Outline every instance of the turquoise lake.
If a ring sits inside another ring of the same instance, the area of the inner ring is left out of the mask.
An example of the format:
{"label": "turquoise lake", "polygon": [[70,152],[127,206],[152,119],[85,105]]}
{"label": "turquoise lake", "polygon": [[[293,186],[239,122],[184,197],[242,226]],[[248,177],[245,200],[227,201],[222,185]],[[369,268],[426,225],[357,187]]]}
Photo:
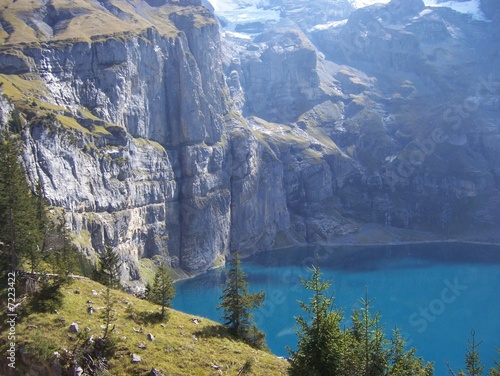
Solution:
{"label": "turquoise lake", "polygon": [[[242,266],[247,276],[251,291],[264,290],[267,294],[265,305],[254,312],[256,324],[265,332],[268,345],[274,354],[281,356],[288,356],[285,346],[296,347],[295,321],[294,317],[302,314],[297,301],[308,301],[310,296],[300,283],[300,278],[308,278],[310,274],[308,268],[314,261],[317,253],[324,279],[332,280],[331,292],[335,293],[335,306],[345,309],[347,325],[352,308],[359,307],[358,299],[364,297],[366,287],[375,311],[380,311],[388,335],[397,324],[410,345],[418,349],[418,355],[429,361],[435,361],[435,376],[447,375],[447,360],[455,371],[464,367],[464,357],[472,328],[476,333],[476,341],[483,340],[479,348],[483,364],[488,368],[493,366],[493,359],[500,359],[495,347],[500,347],[500,246],[462,243],[423,243],[415,244],[380,246],[348,246],[295,248],[262,253],[243,260]],[[224,269],[216,269],[192,279],[176,282],[177,294],[173,302],[173,308],[192,314],[203,316],[220,322],[221,312],[216,310],[225,280]]]}

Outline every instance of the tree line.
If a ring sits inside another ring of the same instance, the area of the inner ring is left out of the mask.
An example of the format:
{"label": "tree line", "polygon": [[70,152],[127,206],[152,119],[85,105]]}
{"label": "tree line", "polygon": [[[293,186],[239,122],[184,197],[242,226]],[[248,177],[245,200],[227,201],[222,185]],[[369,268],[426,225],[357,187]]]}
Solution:
{"label": "tree line", "polygon": [[61,274],[62,275],[77,272],[88,274],[90,270],[89,264],[76,248],[71,240],[71,234],[67,228],[63,213],[56,211],[49,213],[41,182],[35,182],[32,187],[27,180],[27,176],[19,161],[19,152],[22,148],[21,141],[18,135],[10,132],[2,132],[0,136],[0,267],[3,273],[0,279],[6,275],[6,271],[16,271],[21,269],[31,273],[40,272]]}

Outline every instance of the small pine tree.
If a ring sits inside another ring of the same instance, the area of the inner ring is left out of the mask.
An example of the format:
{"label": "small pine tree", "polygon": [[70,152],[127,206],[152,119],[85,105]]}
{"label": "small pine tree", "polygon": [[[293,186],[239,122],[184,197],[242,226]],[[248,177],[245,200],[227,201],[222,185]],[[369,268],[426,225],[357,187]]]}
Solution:
{"label": "small pine tree", "polygon": [[287,348],[291,355],[292,361],[289,371],[290,376],[369,376],[375,375],[392,376],[433,376],[433,363],[424,364],[422,359],[415,356],[415,348],[405,352],[405,341],[396,329],[392,341],[388,342],[380,324],[380,313],[371,314],[371,302],[366,293],[365,298],[360,300],[362,307],[358,310],[353,310],[352,327],[342,330],[340,326],[343,320],[343,312],[332,308],[334,301],[333,296],[328,296],[326,292],[330,286],[329,282],[322,281],[319,267],[313,267],[311,279],[302,282],[306,289],[312,291],[313,295],[308,304],[300,302],[301,308],[308,314],[305,318],[301,316],[296,319],[298,326],[297,334],[299,338],[297,352]]}
{"label": "small pine tree", "polygon": [[475,331],[473,328],[471,331],[471,339],[468,340],[468,347],[465,359],[465,363],[466,367],[465,372],[461,370],[459,372],[459,376],[481,376],[483,373],[484,367],[481,363],[480,356],[479,357],[478,347],[482,344],[483,340],[476,344],[475,337]]}
{"label": "small pine tree", "polygon": [[122,261],[121,261],[118,253],[110,246],[106,245],[103,250],[99,254],[99,263],[96,269],[96,280],[101,283],[108,287],[113,289],[117,289],[121,287],[120,281]]}
{"label": "small pine tree", "polygon": [[361,304],[362,308],[358,310],[354,310],[351,318],[353,325],[351,332],[357,343],[358,354],[361,367],[360,374],[368,376],[379,376],[383,375],[386,367],[387,354],[384,348],[386,341],[382,326],[380,323],[380,312],[376,312],[372,317],[371,311],[373,299],[369,300],[367,289],[364,297],[359,300]]}
{"label": "small pine tree", "polygon": [[243,337],[248,344],[253,347],[259,349],[263,350],[267,350],[268,349],[267,344],[265,338],[265,334],[261,331],[258,328],[254,323],[250,327],[246,328],[243,334]]}
{"label": "small pine tree", "polygon": [[104,298],[105,300],[105,307],[102,313],[102,318],[104,322],[104,330],[102,338],[104,340],[106,340],[108,336],[114,329],[114,324],[112,327],[112,323],[117,320],[116,319],[114,308],[114,299],[110,287],[106,287]]}
{"label": "small pine tree", "polygon": [[[490,370],[489,376],[500,376],[500,360],[494,360],[495,366],[495,367]],[[497,351],[500,356],[500,348],[497,348]]]}
{"label": "small pine tree", "polygon": [[295,318],[298,325],[297,333],[299,338],[297,352],[287,348],[291,355],[292,361],[289,374],[293,376],[318,376],[339,375],[343,365],[342,353],[343,348],[342,333],[340,329],[340,324],[343,318],[343,312],[339,310],[332,310],[334,300],[333,296],[329,296],[327,292],[331,284],[327,281],[322,281],[319,267],[313,265],[311,279],[301,281],[306,289],[314,293],[308,304],[299,302],[302,309],[307,313],[307,317],[300,316]]}
{"label": "small pine tree", "polygon": [[154,280],[152,285],[148,284],[146,287],[146,298],[152,302],[160,304],[162,308],[161,313],[162,321],[165,317],[165,307],[171,307],[173,299],[175,295],[175,287],[169,274],[166,265],[161,264],[157,271],[155,275]]}
{"label": "small pine tree", "polygon": [[[220,298],[221,304],[217,306],[218,310],[223,309],[222,317],[231,332],[246,341],[256,344],[262,345],[264,333],[256,337],[256,328],[253,322],[253,316],[250,311],[263,305],[266,294],[262,291],[252,294],[248,292],[248,284],[246,280],[246,275],[242,270],[238,252],[234,252],[233,258],[229,264],[230,267],[227,273],[227,280],[222,294]],[[262,337],[257,341],[255,338]]]}
{"label": "small pine tree", "polygon": [[60,277],[65,276],[77,272],[85,275],[82,265],[81,265],[83,257],[79,252],[75,245],[71,241],[71,236],[66,224],[63,214],[61,217],[54,220],[49,227],[47,231],[47,235],[45,245],[46,260],[51,267],[53,273],[59,274]]}
{"label": "small pine tree", "polygon": [[9,131],[15,134],[20,133],[22,130],[23,126],[23,122],[20,111],[16,109],[12,110],[11,118],[8,123],[9,127]]}
{"label": "small pine tree", "polygon": [[26,258],[29,266],[29,270],[33,273],[37,269],[40,264],[46,257],[47,251],[46,253],[45,243],[47,235],[48,222],[47,213],[47,205],[45,201],[42,183],[39,179],[35,187],[35,194],[32,198],[35,217],[32,224],[37,227],[34,230],[34,235],[36,238],[36,246],[26,250]]}
{"label": "small pine tree", "polygon": [[406,351],[406,342],[402,336],[398,328],[394,328],[389,350],[388,353],[388,359],[387,361],[388,365],[387,376],[433,376],[434,372],[433,363],[423,364],[423,359],[415,357],[416,349],[412,348]]}

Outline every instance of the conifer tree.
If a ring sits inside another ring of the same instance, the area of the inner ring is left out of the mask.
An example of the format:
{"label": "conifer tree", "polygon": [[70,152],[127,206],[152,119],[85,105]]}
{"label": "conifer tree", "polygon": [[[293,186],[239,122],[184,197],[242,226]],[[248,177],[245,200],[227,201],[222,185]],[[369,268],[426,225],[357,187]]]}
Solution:
{"label": "conifer tree", "polygon": [[118,253],[110,246],[106,245],[103,250],[99,251],[99,261],[98,265],[96,269],[96,277],[97,281],[112,289],[117,289],[121,287],[120,281],[122,261],[121,261]]}
{"label": "conifer tree", "polygon": [[243,336],[244,340],[251,346],[255,348],[263,350],[267,350],[267,344],[265,338],[265,334],[261,331],[260,331],[256,325],[257,324],[252,323],[249,327],[244,330]]}
{"label": "conifer tree", "polygon": [[114,330],[114,323],[112,327],[112,322],[116,321],[116,317],[114,309],[114,298],[112,294],[109,285],[105,291],[104,300],[105,298],[105,305],[104,310],[101,311],[102,318],[104,322],[104,326],[102,339],[105,340],[107,339],[109,334]]}
{"label": "conifer tree", "polygon": [[[262,345],[264,334],[256,335],[256,328],[253,322],[253,316],[250,311],[263,305],[266,294],[262,291],[255,293],[249,293],[248,288],[248,283],[246,280],[246,275],[242,270],[238,252],[234,252],[233,257],[229,264],[230,267],[227,273],[227,280],[220,299],[222,303],[216,307],[223,310],[222,317],[231,332],[248,342]],[[260,337],[258,341],[255,340]]]}
{"label": "conifer tree", "polygon": [[479,357],[478,347],[482,344],[483,340],[476,344],[475,337],[475,331],[473,328],[471,331],[471,339],[468,340],[468,347],[465,359],[465,363],[466,367],[465,371],[461,370],[459,372],[459,376],[481,376],[483,373],[484,367],[481,363],[480,356]]}
{"label": "conifer tree", "polygon": [[0,250],[2,254],[5,268],[9,262],[11,270],[17,270],[20,266],[23,259],[27,259],[30,265],[30,270],[34,271],[41,257],[40,250],[43,246],[44,233],[40,224],[44,211],[37,212],[37,203],[31,191],[24,172],[18,160],[18,150],[15,137],[7,133],[0,136],[0,240],[3,244]]}
{"label": "conifer tree", "polygon": [[287,348],[291,355],[292,361],[289,371],[290,376],[363,376],[379,375],[388,376],[433,376],[433,363],[424,365],[422,359],[415,356],[415,348],[405,352],[405,342],[397,329],[394,333],[394,337],[391,342],[387,341],[380,321],[380,313],[371,314],[371,303],[366,294],[364,299],[359,300],[362,305],[361,309],[353,311],[352,322],[352,327],[342,330],[343,311],[333,308],[334,298],[327,293],[331,283],[322,281],[319,267],[313,267],[310,279],[302,282],[306,289],[312,291],[313,295],[308,304],[300,302],[301,308],[307,313],[306,317],[301,316],[296,319],[298,326],[297,333],[299,338],[297,352]]}
{"label": "conifer tree", "polygon": [[342,358],[344,344],[340,324],[343,318],[342,310],[332,310],[334,298],[328,295],[328,290],[331,284],[327,281],[322,281],[319,267],[313,265],[311,279],[301,281],[305,288],[314,293],[308,304],[299,302],[302,309],[307,313],[306,317],[300,316],[295,318],[298,325],[297,333],[299,338],[297,352],[287,348],[291,355],[292,361],[289,374],[293,376],[320,376],[339,375],[344,367]]}
{"label": "conifer tree", "polygon": [[[500,360],[495,360],[494,363],[495,363],[495,367],[490,370],[489,376],[500,376]],[[497,348],[497,351],[500,356],[500,348]]]}
{"label": "conifer tree", "polygon": [[146,298],[151,301],[157,304],[160,304],[162,308],[161,313],[161,318],[164,319],[165,317],[165,307],[171,307],[173,299],[175,295],[175,287],[169,274],[166,265],[161,264],[156,273],[154,279],[153,284],[148,286],[146,290]]}
{"label": "conifer tree", "polygon": [[412,347],[410,350],[406,350],[406,342],[402,336],[399,329],[395,328],[393,331],[393,336],[391,340],[391,345],[388,352],[388,359],[387,361],[388,365],[387,376],[431,376],[434,374],[433,363],[423,364],[423,359],[415,357],[416,349]]}
{"label": "conifer tree", "polygon": [[19,133],[22,131],[23,125],[23,119],[22,119],[20,111],[16,109],[15,108],[12,112],[11,117],[8,124],[9,131],[15,134]]}
{"label": "conifer tree", "polygon": [[29,266],[29,270],[33,273],[37,269],[43,259],[45,259],[47,254],[45,244],[47,233],[48,224],[47,213],[47,205],[45,201],[42,183],[39,179],[35,186],[35,193],[31,200],[35,215],[32,226],[36,226],[33,231],[36,243],[35,247],[26,249],[26,260]]}
{"label": "conifer tree", "polygon": [[359,363],[361,366],[360,375],[371,376],[383,376],[386,366],[386,361],[387,355],[384,347],[386,343],[385,337],[382,326],[380,323],[380,312],[376,312],[372,317],[371,311],[373,299],[368,299],[368,293],[366,289],[365,296],[359,300],[362,307],[358,310],[354,310],[351,318],[353,325],[351,332],[357,342],[357,346],[359,359]]}
{"label": "conifer tree", "polygon": [[60,217],[54,220],[48,228],[45,244],[46,261],[52,266],[52,272],[63,276],[78,272],[85,274],[83,269],[80,264],[82,260],[82,256],[78,251],[75,245],[71,241],[71,236],[66,224],[63,213]]}

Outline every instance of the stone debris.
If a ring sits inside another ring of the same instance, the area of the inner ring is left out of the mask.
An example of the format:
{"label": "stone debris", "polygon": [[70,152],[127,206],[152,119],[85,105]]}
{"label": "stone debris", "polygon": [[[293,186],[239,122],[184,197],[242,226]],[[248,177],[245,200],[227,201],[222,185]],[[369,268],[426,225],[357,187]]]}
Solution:
{"label": "stone debris", "polygon": [[136,354],[132,354],[131,357],[131,362],[134,363],[138,363],[142,361],[141,357],[140,356]]}
{"label": "stone debris", "polygon": [[77,323],[71,323],[69,327],[69,331],[73,333],[77,333],[79,332],[79,328]]}
{"label": "stone debris", "polygon": [[160,372],[160,371],[153,367],[150,371],[148,375],[149,376],[164,376],[164,374]]}

